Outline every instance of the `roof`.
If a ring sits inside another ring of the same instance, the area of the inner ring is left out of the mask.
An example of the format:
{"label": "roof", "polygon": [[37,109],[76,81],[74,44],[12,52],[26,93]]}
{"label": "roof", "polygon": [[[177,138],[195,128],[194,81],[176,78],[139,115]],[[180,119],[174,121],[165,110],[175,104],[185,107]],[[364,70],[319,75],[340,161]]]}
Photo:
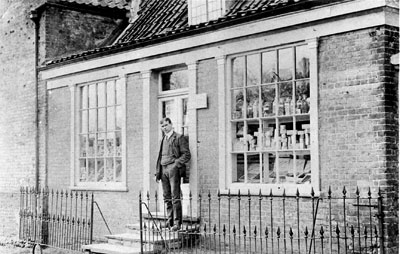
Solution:
{"label": "roof", "polygon": [[[102,47],[47,62],[46,65],[51,65],[65,62],[76,61],[83,58],[94,57],[139,47],[184,36],[188,36],[213,29],[216,29],[238,23],[242,23],[247,21],[309,8],[311,7],[343,0],[243,0],[239,0],[234,3],[224,16],[218,19],[195,25],[189,26],[188,21],[188,13],[187,0],[142,0],[138,14],[138,18],[128,27],[114,44]],[[97,0],[74,0],[79,1],[94,2]],[[74,1],[72,0],[61,0],[64,1]]]}
{"label": "roof", "polygon": [[88,5],[105,7],[112,8],[124,9],[129,10],[129,4],[127,0],[58,0],[61,2],[66,2],[73,3],[84,4]]}

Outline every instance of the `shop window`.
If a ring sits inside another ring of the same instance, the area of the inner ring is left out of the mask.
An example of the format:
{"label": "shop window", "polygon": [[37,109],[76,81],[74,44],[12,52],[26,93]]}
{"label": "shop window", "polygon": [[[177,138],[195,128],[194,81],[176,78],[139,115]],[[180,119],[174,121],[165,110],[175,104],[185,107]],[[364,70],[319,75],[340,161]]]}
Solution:
{"label": "shop window", "polygon": [[224,0],[189,0],[189,25],[193,25],[217,19],[222,16],[223,10]]}
{"label": "shop window", "polygon": [[310,61],[309,50],[306,45],[297,45],[289,47],[263,51],[238,56],[231,58],[232,69],[231,78],[231,135],[232,144],[231,148],[232,170],[231,175],[232,183],[255,184],[281,184],[304,185],[311,184],[312,173],[311,166],[312,160],[310,135],[311,131],[310,102]]}
{"label": "shop window", "polygon": [[78,165],[75,178],[78,186],[111,186],[125,182],[123,175],[122,148],[123,141],[122,132],[124,119],[123,114],[123,91],[120,83],[115,80],[109,80],[102,82],[87,84],[78,87],[79,100],[78,117],[79,121],[78,142]]}

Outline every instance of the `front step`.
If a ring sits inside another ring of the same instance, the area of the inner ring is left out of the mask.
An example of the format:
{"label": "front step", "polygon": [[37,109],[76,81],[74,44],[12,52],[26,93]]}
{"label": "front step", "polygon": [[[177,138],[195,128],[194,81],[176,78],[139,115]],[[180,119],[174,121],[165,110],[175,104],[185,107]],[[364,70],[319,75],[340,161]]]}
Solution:
{"label": "front step", "polygon": [[[121,245],[117,245],[105,243],[100,244],[82,245],[82,250],[87,253],[98,254],[140,254],[141,252],[140,248],[123,246]],[[144,252],[147,253],[155,253],[153,252]]]}

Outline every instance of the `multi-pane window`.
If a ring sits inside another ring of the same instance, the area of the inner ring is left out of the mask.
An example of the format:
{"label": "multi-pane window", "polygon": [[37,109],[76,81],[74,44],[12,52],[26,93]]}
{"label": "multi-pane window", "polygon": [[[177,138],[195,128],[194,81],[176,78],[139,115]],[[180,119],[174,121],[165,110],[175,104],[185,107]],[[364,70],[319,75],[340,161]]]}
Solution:
{"label": "multi-pane window", "polygon": [[231,110],[232,142],[232,183],[283,184],[311,184],[311,178],[310,103],[310,89],[309,48],[303,44],[290,47],[270,50],[239,56],[232,58],[231,95],[232,106]]}
{"label": "multi-pane window", "polygon": [[108,182],[122,182],[122,141],[122,124],[123,120],[122,107],[122,91],[121,84],[112,79],[104,82],[93,83],[79,87],[79,163],[78,182],[85,183]]}
{"label": "multi-pane window", "polygon": [[159,98],[161,103],[161,117],[166,117],[170,118],[174,126],[175,131],[186,136],[188,135],[188,112],[187,108],[188,104],[188,81],[187,70],[175,70],[177,71],[165,72],[161,73],[161,89]]}
{"label": "multi-pane window", "polygon": [[191,0],[191,7],[190,24],[197,24],[211,20],[218,19],[222,14],[222,4],[223,0]]}

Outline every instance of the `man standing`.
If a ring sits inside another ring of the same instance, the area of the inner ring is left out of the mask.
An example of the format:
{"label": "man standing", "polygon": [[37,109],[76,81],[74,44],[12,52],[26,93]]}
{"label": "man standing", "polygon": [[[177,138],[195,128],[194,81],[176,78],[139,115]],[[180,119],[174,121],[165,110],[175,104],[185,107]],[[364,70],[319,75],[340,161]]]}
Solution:
{"label": "man standing", "polygon": [[163,194],[167,209],[167,227],[172,227],[173,232],[174,231],[180,230],[182,223],[181,187],[180,189],[181,178],[184,176],[186,169],[185,163],[190,160],[191,156],[188,143],[185,137],[173,131],[172,123],[169,118],[163,118],[160,122],[162,133],[163,131],[163,137],[160,146],[155,177],[157,182],[160,180],[162,181]]}

